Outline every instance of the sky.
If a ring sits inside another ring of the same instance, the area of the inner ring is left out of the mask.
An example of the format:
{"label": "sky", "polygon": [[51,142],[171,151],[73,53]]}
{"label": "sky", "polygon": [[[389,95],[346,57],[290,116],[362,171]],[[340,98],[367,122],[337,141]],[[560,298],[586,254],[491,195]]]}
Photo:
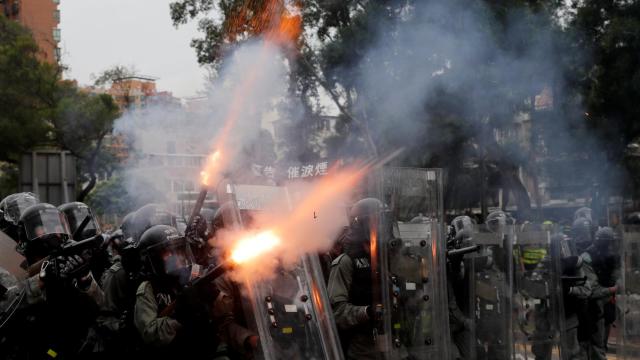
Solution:
{"label": "sky", "polygon": [[186,97],[197,96],[197,92],[204,87],[205,70],[198,66],[194,49],[190,48],[190,40],[198,35],[195,22],[184,25],[177,29],[172,25],[169,9],[170,0],[61,0],[59,7],[61,14],[61,34],[62,62],[71,68],[65,77],[78,80],[81,85],[88,85],[92,83],[91,76],[115,65],[134,66],[139,74],[157,77],[157,90],[162,91],[169,91],[178,97]]}

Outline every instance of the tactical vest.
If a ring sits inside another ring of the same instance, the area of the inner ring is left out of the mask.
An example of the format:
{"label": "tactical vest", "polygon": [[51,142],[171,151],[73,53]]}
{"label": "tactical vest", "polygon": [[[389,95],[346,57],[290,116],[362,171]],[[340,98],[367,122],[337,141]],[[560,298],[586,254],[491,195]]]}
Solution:
{"label": "tactical vest", "polygon": [[359,254],[361,255],[356,257],[352,256],[349,256],[352,261],[353,271],[351,289],[350,287],[349,296],[350,301],[353,305],[362,306],[371,305],[372,299],[372,270],[369,256]]}
{"label": "tactical vest", "polygon": [[599,285],[607,287],[615,286],[616,282],[614,275],[616,267],[619,266],[619,260],[618,256],[614,255],[604,255],[602,254],[592,247],[590,247],[587,251],[591,258],[593,270],[597,274]]}

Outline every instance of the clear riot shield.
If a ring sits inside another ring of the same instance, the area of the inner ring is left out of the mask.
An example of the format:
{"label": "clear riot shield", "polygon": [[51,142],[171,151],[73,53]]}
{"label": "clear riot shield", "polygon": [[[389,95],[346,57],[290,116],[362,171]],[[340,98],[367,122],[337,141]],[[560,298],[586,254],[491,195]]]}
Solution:
{"label": "clear riot shield", "polygon": [[514,359],[563,359],[560,334],[565,331],[564,322],[563,293],[561,278],[562,271],[559,256],[552,256],[559,253],[558,249],[552,249],[551,232],[540,229],[524,230],[518,229],[515,236],[514,253],[514,281],[515,285],[514,294],[515,321],[513,327]]}
{"label": "clear riot shield", "polygon": [[[315,253],[302,257],[296,265],[290,268],[280,268],[269,281],[253,281],[247,278],[246,285],[251,305],[251,317],[255,319],[255,325],[260,336],[261,352],[255,357],[268,360],[290,359],[342,359],[343,356],[325,286],[320,264]],[[289,196],[286,188],[282,187],[251,185],[234,185],[226,182],[218,190],[218,198],[221,204],[232,203],[234,210],[228,214],[230,222],[237,228],[250,228],[252,212],[269,211],[268,204],[283,203],[274,199],[289,201]]]}
{"label": "clear riot shield", "polygon": [[610,342],[615,339],[617,354],[619,359],[636,359],[640,358],[640,226],[628,226],[623,229],[622,236],[623,240],[621,248],[622,252],[622,266],[621,277],[622,291],[616,296],[616,302],[618,309],[618,325],[612,329],[610,336]]}
{"label": "clear riot shield", "polygon": [[22,266],[25,262],[24,257],[15,250],[16,245],[15,241],[5,234],[4,232],[0,231],[0,337],[9,326],[7,325],[14,314],[19,308],[26,294],[26,290],[24,286],[24,282],[28,277],[28,273]]}
{"label": "clear riot shield", "polygon": [[381,276],[381,287],[387,290],[383,292],[384,319],[388,356],[392,359],[449,359],[449,325],[447,301],[446,270],[446,241],[443,223],[442,192],[442,175],[440,169],[398,168],[383,168],[382,173],[381,200],[388,207],[379,233],[385,238],[381,238],[379,247]]}
{"label": "clear riot shield", "polygon": [[16,242],[2,231],[0,231],[0,267],[12,274],[19,280],[26,279],[28,275],[25,269],[26,263],[25,257],[16,251]]}
{"label": "clear riot shield", "polygon": [[477,225],[473,232],[472,238],[468,240],[470,244],[479,246],[476,252],[465,255],[465,265],[467,269],[467,282],[469,298],[468,315],[472,322],[470,341],[468,348],[472,359],[510,359],[513,349],[512,306],[513,264],[513,243],[514,229],[511,224],[494,232],[490,231],[485,225]]}

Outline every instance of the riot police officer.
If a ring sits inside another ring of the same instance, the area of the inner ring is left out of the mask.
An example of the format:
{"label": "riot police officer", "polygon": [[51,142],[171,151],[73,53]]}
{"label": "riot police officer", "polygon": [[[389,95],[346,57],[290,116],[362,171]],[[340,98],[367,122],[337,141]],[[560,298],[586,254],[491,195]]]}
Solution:
{"label": "riot police officer", "polygon": [[[187,293],[185,287],[193,278],[198,276],[198,267],[195,263],[188,243],[184,236],[179,235],[175,228],[165,225],[156,225],[144,232],[138,245],[143,270],[146,280],[141,283],[137,290],[134,314],[134,324],[144,344],[144,351],[147,356],[153,354],[157,357],[173,358],[177,355],[187,353],[202,356],[213,356],[215,349],[215,330],[211,321],[210,309],[217,295],[213,293],[213,285],[211,293]],[[203,313],[208,316],[199,317]]]}
{"label": "riot police officer", "polygon": [[[578,254],[573,239],[561,233],[557,233],[551,236],[552,250],[552,256],[559,256],[561,261],[562,275],[563,297],[565,321],[565,331],[561,334],[564,359],[574,360],[581,359],[578,339],[579,315],[585,311],[588,299],[591,294],[591,289],[590,284],[586,280],[582,266],[582,259]],[[548,358],[551,358],[551,354],[548,354]]]}
{"label": "riot police officer", "polygon": [[512,261],[512,235],[510,225],[511,221],[507,214],[498,210],[490,213],[486,218],[485,223],[473,237],[473,242],[481,247],[479,253],[470,259],[469,274],[471,302],[469,307],[472,311],[474,324],[473,328],[475,345],[471,350],[476,352],[476,358],[483,359],[507,359],[511,357],[511,317]]}
{"label": "riot police officer", "polygon": [[578,252],[581,254],[588,248],[592,245],[593,241],[592,223],[589,219],[582,217],[575,219],[572,224],[571,231],[571,236]]}
{"label": "riot police officer", "polygon": [[133,353],[139,343],[137,333],[133,325],[133,313],[135,302],[135,293],[141,281],[140,276],[139,256],[137,249],[137,244],[133,243],[132,227],[133,227],[134,212],[125,215],[119,228],[107,240],[109,244],[108,248],[111,253],[111,265],[103,274],[100,281],[104,294],[104,301],[101,307],[96,323],[96,329],[102,348],[103,354],[113,357],[120,355],[129,355]]}
{"label": "riot police officer", "polygon": [[87,330],[94,321],[103,298],[103,294],[90,271],[91,254],[87,248],[80,252],[67,254],[62,250],[75,243],[70,237],[69,228],[64,215],[53,205],[42,203],[31,206],[25,210],[20,218],[20,239],[24,247],[24,254],[31,269],[39,270],[39,282],[45,301],[38,306],[30,308],[32,322],[33,338],[38,340],[28,348],[29,354],[26,356],[42,357],[47,354],[51,356],[72,357],[92,351],[91,344],[87,342]]}
{"label": "riot police officer", "polygon": [[[253,331],[249,329],[249,320],[245,310],[247,299],[243,297],[240,284],[234,280],[230,274],[225,274],[215,280],[216,286],[220,293],[214,304],[214,313],[219,325],[219,331],[220,343],[216,352],[219,357],[229,356],[234,359],[252,359],[259,345],[259,336]],[[221,243],[220,235],[224,228],[233,228],[234,210],[232,202],[228,201],[220,206],[211,220],[210,230],[211,256],[214,262],[220,261],[224,256],[220,249]]]}
{"label": "riot police officer", "polygon": [[18,223],[21,215],[27,208],[38,203],[39,201],[38,197],[34,194],[29,192],[23,192],[10,195],[4,198],[0,203],[0,230],[4,232],[18,243],[19,238],[18,229],[19,228]]}
{"label": "riot police officer", "polygon": [[587,357],[591,359],[606,359],[606,346],[607,336],[605,316],[605,305],[613,300],[619,289],[620,272],[620,260],[616,252],[617,240],[614,231],[608,227],[603,227],[596,232],[593,243],[581,256],[584,265],[584,271],[592,290],[589,300],[589,322],[586,327],[589,331],[589,338],[584,340],[582,345]]}
{"label": "riot police officer", "polygon": [[350,228],[344,239],[344,253],[337,257],[332,263],[327,289],[344,350],[348,359],[378,359],[382,357],[381,353],[376,347],[376,311],[372,305],[373,292],[372,287],[372,277],[370,239],[371,228],[378,221],[384,206],[380,200],[373,198],[366,198],[355,203],[350,212]]}
{"label": "riot police officer", "polygon": [[588,207],[581,207],[574,212],[574,221],[578,219],[585,219],[589,221],[589,222],[593,222],[592,213],[592,209]]}

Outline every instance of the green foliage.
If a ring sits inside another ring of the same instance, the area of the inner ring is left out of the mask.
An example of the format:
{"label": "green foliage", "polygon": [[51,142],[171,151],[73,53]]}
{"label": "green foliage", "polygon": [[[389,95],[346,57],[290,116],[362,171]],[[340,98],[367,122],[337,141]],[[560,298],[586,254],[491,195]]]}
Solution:
{"label": "green foliage", "polygon": [[55,137],[58,143],[77,157],[81,172],[86,178],[87,184],[78,196],[79,201],[83,200],[96,184],[98,172],[113,173],[113,167],[117,165],[117,159],[105,147],[105,138],[111,134],[114,121],[120,116],[119,109],[110,95],[104,94],[95,95],[82,92],[72,86],[64,90],[64,95],[58,102],[53,122],[55,129]]}
{"label": "green foliage", "polygon": [[119,79],[121,79],[133,76],[136,74],[136,70],[132,67],[128,67],[123,65],[114,65],[114,66],[103,71],[97,75],[92,74],[95,86],[101,86],[108,85]]}
{"label": "green foliage", "polygon": [[[261,22],[255,18],[264,11],[266,5],[274,2],[267,0],[256,0],[252,1],[238,0],[180,0],[170,4],[171,17],[175,27],[193,20],[198,20],[198,29],[203,34],[203,38],[196,38],[192,40],[191,45],[196,51],[199,64],[218,64],[226,49],[228,47],[239,41],[245,40],[251,36],[258,34],[263,30]],[[211,11],[215,8],[221,16],[212,16]]]}
{"label": "green foliage", "polygon": [[8,163],[0,163],[0,198],[3,198],[18,191],[18,185],[19,177],[18,166],[14,164]]}
{"label": "green foliage", "polygon": [[[640,108],[638,104],[640,100],[640,1],[624,1],[586,0],[575,4],[575,15],[569,25],[574,32],[573,44],[588,49],[591,55],[586,61],[575,64],[575,72],[581,76],[576,79],[576,86],[583,95],[586,112],[585,119],[594,134],[596,134],[600,145],[604,149],[607,167],[600,169],[599,183],[613,183],[617,185],[622,172],[626,174],[623,179],[626,183],[628,193],[637,191],[637,156],[625,156],[628,147],[640,134]],[[620,165],[625,168],[619,172]]]}
{"label": "green foliage", "polygon": [[[627,174],[633,174],[637,157],[624,156],[627,147],[640,133],[640,43],[640,2],[621,0],[576,0],[572,6],[563,0],[470,1],[456,0],[421,0],[340,1],[308,0],[302,3],[304,33],[297,61],[292,65],[291,94],[299,100],[307,119],[313,119],[321,104],[318,89],[323,89],[340,111],[338,134],[326,141],[331,156],[341,156],[355,152],[382,153],[403,146],[407,149],[401,163],[405,165],[445,167],[451,178],[464,177],[473,179],[483,192],[491,192],[482,183],[511,190],[520,208],[528,208],[530,200],[514,169],[522,167],[535,177],[553,171],[533,161],[544,153],[556,155],[549,165],[567,168],[568,160],[585,171],[582,183],[598,182],[617,187],[614,177],[621,162],[627,164]],[[248,14],[255,14],[264,1],[220,0],[183,0],[172,3],[172,18],[176,26],[199,18],[204,37],[193,41],[200,62],[217,64],[225,48],[256,34],[251,27],[236,26],[238,9],[250,7]],[[412,22],[433,25],[435,34],[421,32],[426,47],[434,37],[456,34],[490,43],[485,52],[470,52],[467,58],[451,58],[475,44],[451,42],[457,49],[435,48],[431,49],[403,48],[402,43],[411,33],[402,33],[401,28]],[[407,115],[399,105],[388,102],[397,88],[403,89],[407,83],[397,80],[429,76],[444,67],[445,60],[464,64],[442,74],[440,83],[423,99],[423,107]],[[523,112],[533,114],[531,138],[521,140],[532,146],[496,142],[494,133],[509,131],[516,117]],[[385,88],[373,92],[360,82],[360,74],[373,69],[390,80]],[[553,90],[554,110],[537,114],[533,109],[533,99],[546,86]],[[428,3],[442,4],[461,11],[417,15],[417,8]],[[472,11],[484,20],[471,28],[465,16]],[[409,67],[400,65],[418,52],[422,53],[421,62]],[[380,104],[399,111],[381,115],[375,111]],[[218,8],[220,16],[204,20],[203,15]],[[460,193],[452,180],[446,194]],[[408,132],[397,125],[408,121],[413,124]],[[378,44],[387,49],[382,53],[370,53]],[[513,62],[529,62],[520,68],[509,68]],[[449,204],[462,204],[461,199],[447,198]],[[307,132],[308,126],[294,124],[295,129]],[[567,179],[557,178],[551,180],[567,183]],[[606,149],[604,156],[597,149]],[[299,152],[308,151],[302,146]]]}
{"label": "green foliage", "polygon": [[53,110],[55,93],[58,79],[58,69],[51,65],[43,63],[37,58],[38,48],[29,31],[13,21],[7,19],[0,14],[0,160],[10,162],[17,163],[20,154],[36,145],[46,141],[50,126],[47,121]]}

